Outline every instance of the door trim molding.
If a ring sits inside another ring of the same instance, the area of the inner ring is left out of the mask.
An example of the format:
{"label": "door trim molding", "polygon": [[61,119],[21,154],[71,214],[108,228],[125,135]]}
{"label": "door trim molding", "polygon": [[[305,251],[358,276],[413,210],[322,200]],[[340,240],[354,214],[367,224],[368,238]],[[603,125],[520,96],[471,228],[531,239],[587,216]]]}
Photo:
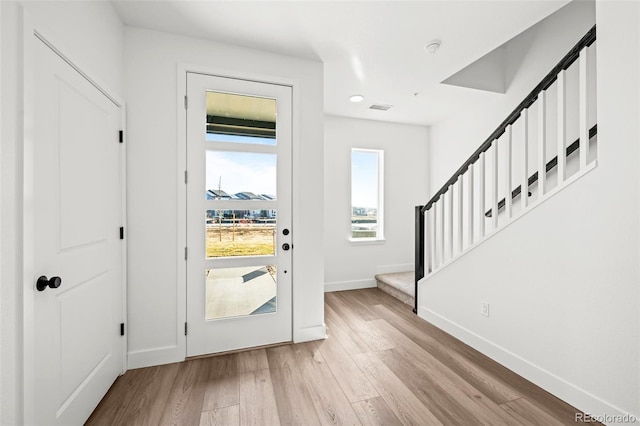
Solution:
{"label": "door trim molding", "polygon": [[[34,405],[36,380],[31,367],[36,359],[33,342],[34,337],[33,310],[34,302],[33,284],[29,278],[35,275],[34,259],[35,255],[34,246],[33,175],[33,162],[35,110],[34,100],[35,92],[35,53],[38,39],[61,58],[120,109],[120,119],[121,127],[126,130],[126,113],[123,99],[99,79],[91,77],[97,75],[92,68],[64,53],[70,51],[49,28],[33,16],[26,9],[22,8],[22,98],[24,113],[22,119],[22,151],[18,153],[17,164],[22,166],[22,182],[15,182],[18,187],[22,186],[21,196],[18,202],[18,217],[22,217],[21,229],[17,231],[23,243],[21,276],[17,277],[22,283],[19,293],[22,297],[22,323],[17,325],[22,329],[18,333],[22,336],[21,347],[23,363],[15,374],[22,385],[22,421],[26,424],[33,424],[35,409]],[[121,182],[121,222],[126,228],[126,151],[123,146],[121,150],[120,178]],[[126,325],[127,307],[127,277],[126,273],[127,243],[122,245],[122,320]],[[127,339],[124,339],[122,347],[123,373],[127,370]]]}
{"label": "door trim molding", "polygon": [[[292,144],[291,148],[292,170],[292,194],[296,193],[296,181],[294,177],[298,163],[296,159],[296,144],[299,139],[299,122],[298,113],[300,104],[298,94],[299,80],[278,76],[254,73],[224,68],[185,63],[178,63],[176,75],[177,81],[176,103],[177,109],[176,159],[177,183],[177,245],[176,249],[177,273],[177,314],[176,323],[178,350],[180,354],[173,362],[178,362],[186,359],[186,337],[183,332],[183,324],[187,321],[186,278],[186,261],[184,257],[184,249],[187,245],[187,217],[186,213],[187,197],[186,186],[184,182],[187,159],[187,140],[186,136],[187,117],[184,98],[187,92],[187,74],[192,73],[285,86],[292,87]],[[295,281],[292,281],[292,337],[296,340],[296,325],[299,321],[296,310],[296,301]],[[296,205],[295,201],[292,197],[291,208],[293,218],[295,217]],[[293,269],[295,272],[295,256],[293,256]]]}

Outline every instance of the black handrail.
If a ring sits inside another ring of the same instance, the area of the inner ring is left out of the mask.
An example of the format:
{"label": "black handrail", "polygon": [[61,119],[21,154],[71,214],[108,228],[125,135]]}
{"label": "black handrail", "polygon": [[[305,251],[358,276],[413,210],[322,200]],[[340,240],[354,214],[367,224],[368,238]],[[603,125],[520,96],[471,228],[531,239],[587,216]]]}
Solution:
{"label": "black handrail", "polygon": [[540,92],[549,88],[555,82],[560,71],[565,70],[577,60],[582,49],[591,45],[596,39],[596,26],[594,25],[582,38],[542,80],[515,109],[465,162],[429,201],[425,205],[422,211],[426,212],[442,195],[446,193],[451,185],[455,184],[459,177],[467,171],[468,167],[477,161],[482,153],[487,151],[491,146],[494,140],[498,139],[505,131],[508,125],[513,124],[519,117],[523,110],[530,107],[536,100]]}
{"label": "black handrail", "polygon": [[[579,150],[579,144],[580,140],[578,138],[566,148],[566,157],[568,157],[575,152]],[[547,173],[555,167],[557,166],[558,159],[556,155],[546,164],[545,169]],[[533,185],[538,179],[538,173],[537,171],[528,178],[528,186]],[[589,129],[589,134],[588,138],[590,139],[597,135],[597,124]],[[521,186],[517,186],[512,192],[512,199],[514,199],[521,194]],[[506,198],[504,198],[498,202],[498,211],[504,207],[506,202]],[[492,209],[489,209],[485,214],[486,217],[492,217]]]}

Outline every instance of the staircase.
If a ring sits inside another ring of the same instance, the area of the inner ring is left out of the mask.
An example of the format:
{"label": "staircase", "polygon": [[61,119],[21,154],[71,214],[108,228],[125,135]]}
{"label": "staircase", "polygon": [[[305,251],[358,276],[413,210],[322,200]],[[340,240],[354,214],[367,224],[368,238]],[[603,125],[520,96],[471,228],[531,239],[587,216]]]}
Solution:
{"label": "staircase", "polygon": [[404,303],[413,307],[415,303],[415,273],[412,271],[408,272],[379,274],[375,276],[378,288]]}
{"label": "staircase", "polygon": [[[415,287],[419,290],[418,284],[449,265],[457,259],[595,168],[597,164],[597,133],[595,95],[595,70],[588,67],[588,58],[595,54],[596,29],[595,25],[543,79],[433,196],[426,204],[415,207]],[[392,287],[391,291],[409,294],[407,284],[388,284],[386,277],[383,285]]]}

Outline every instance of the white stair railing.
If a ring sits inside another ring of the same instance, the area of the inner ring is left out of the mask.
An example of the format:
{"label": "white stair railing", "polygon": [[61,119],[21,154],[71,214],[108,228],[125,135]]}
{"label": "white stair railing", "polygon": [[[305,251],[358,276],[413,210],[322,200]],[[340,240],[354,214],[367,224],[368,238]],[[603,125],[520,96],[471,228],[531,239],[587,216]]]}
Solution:
{"label": "white stair railing", "polygon": [[[438,271],[466,252],[577,179],[596,165],[596,150],[589,147],[590,143],[595,147],[597,134],[595,98],[595,69],[594,62],[596,32],[594,26],[533,90],[425,205],[416,207],[416,308],[418,301],[418,281]],[[547,158],[550,153],[555,153],[554,158]],[[578,138],[568,145],[574,135]]]}

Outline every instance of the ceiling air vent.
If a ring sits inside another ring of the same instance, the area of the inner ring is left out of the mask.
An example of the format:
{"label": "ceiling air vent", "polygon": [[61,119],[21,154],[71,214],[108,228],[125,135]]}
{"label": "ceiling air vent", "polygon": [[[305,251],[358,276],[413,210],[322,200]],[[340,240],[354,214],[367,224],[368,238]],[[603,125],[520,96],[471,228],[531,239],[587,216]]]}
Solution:
{"label": "ceiling air vent", "polygon": [[369,109],[377,110],[386,111],[393,107],[392,105],[378,104],[374,104],[370,106]]}

